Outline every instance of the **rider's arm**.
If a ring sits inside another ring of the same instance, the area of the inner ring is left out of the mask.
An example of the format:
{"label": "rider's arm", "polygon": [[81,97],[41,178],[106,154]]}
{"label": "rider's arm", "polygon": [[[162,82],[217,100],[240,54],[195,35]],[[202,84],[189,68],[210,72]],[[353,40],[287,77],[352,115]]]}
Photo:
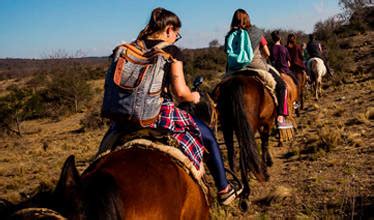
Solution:
{"label": "rider's arm", "polygon": [[180,61],[174,61],[171,65],[171,85],[172,91],[175,96],[178,100],[180,102],[189,102],[198,103],[200,99],[200,96],[198,92],[192,92],[186,84],[183,71],[183,63]]}
{"label": "rider's arm", "polygon": [[270,55],[270,51],[267,45],[267,42],[265,38],[264,37],[263,35],[260,41],[260,46],[263,57],[267,59]]}
{"label": "rider's arm", "polygon": [[289,53],[287,49],[286,51],[286,60],[287,58],[288,67],[291,67],[291,58]]}
{"label": "rider's arm", "polygon": [[264,45],[262,48],[262,55],[266,58],[268,58],[270,56],[270,52],[269,49],[267,45]]}

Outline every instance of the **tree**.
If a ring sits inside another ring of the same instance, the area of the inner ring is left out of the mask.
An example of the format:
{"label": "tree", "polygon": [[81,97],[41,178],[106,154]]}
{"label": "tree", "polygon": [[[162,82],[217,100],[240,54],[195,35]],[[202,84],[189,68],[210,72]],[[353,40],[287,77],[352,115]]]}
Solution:
{"label": "tree", "polygon": [[[40,97],[38,94],[27,88],[25,89],[21,89],[16,86],[12,86],[7,89],[9,94],[0,98],[0,129],[12,132],[21,135],[22,133],[21,129],[20,124],[23,120],[34,117],[41,114],[42,105]],[[12,128],[15,126],[17,128]]]}
{"label": "tree", "polygon": [[209,47],[212,48],[220,47],[220,44],[218,40],[216,39],[212,40],[209,44]]}
{"label": "tree", "polygon": [[68,65],[63,71],[54,72],[49,83],[47,88],[48,96],[54,103],[62,108],[66,107],[70,110],[75,112],[79,112],[84,104],[91,98],[92,94],[92,90],[86,79],[86,70],[76,63]]}
{"label": "tree", "polygon": [[373,1],[371,0],[339,0],[339,4],[343,10],[344,12],[341,14],[340,15],[344,21],[349,21],[350,17],[351,19],[352,14],[358,11],[359,11],[367,5],[372,4],[373,4]]}

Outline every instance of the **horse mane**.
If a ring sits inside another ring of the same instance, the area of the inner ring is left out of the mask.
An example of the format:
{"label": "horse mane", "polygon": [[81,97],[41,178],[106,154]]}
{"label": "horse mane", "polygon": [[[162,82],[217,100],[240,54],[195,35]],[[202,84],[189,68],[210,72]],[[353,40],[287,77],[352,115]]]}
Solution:
{"label": "horse mane", "polygon": [[208,93],[201,93],[201,97],[200,102],[196,104],[189,102],[183,102],[178,105],[178,109],[179,108],[198,118],[203,121],[207,124],[209,125],[210,123],[210,119],[213,111],[211,106],[209,103]]}
{"label": "horse mane", "polygon": [[84,181],[87,183],[83,185],[83,197],[82,199],[85,216],[89,219],[98,220],[111,220],[122,219],[122,214],[120,208],[122,201],[120,198],[120,194],[119,189],[113,177],[108,173],[98,171],[93,175],[89,177],[89,181]]}

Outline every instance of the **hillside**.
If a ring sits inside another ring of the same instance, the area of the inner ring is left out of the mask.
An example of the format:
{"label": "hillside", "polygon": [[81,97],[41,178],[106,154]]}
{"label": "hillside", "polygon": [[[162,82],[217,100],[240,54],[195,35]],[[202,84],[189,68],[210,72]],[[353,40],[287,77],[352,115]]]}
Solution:
{"label": "hillside", "polygon": [[55,64],[58,60],[60,62],[63,60],[72,60],[90,69],[102,68],[107,66],[108,61],[108,57],[85,57],[83,58],[78,58],[50,59],[18,59],[14,58],[0,59],[0,80],[5,79],[22,78],[27,77],[34,76],[38,74],[41,74],[46,71],[48,67]]}
{"label": "hillside", "polygon": [[[272,137],[270,143],[271,151],[275,160],[274,165],[270,170],[271,180],[263,184],[251,179],[252,194],[250,212],[245,214],[239,211],[236,203],[229,207],[218,207],[214,202],[212,213],[213,219],[286,218],[363,218],[373,217],[371,211],[374,207],[374,106],[373,47],[374,31],[342,38],[338,41],[345,53],[352,55],[354,61],[351,70],[333,78],[324,78],[324,92],[319,102],[315,102],[309,93],[307,97],[306,107],[298,121],[299,127],[295,141],[282,148],[276,147],[276,139]],[[0,197],[15,202],[23,200],[40,189],[53,188],[58,178],[63,162],[71,154],[75,154],[80,172],[87,167],[98,146],[106,128],[82,131],[80,121],[98,109],[102,94],[103,79],[89,82],[95,91],[91,105],[80,112],[66,115],[60,118],[43,118],[21,122],[23,133],[21,137],[14,135],[3,136],[0,141]],[[199,69],[189,69],[198,73],[206,74],[205,89],[213,87],[220,79],[216,75],[224,65],[219,57],[211,62],[203,62],[209,52],[209,48],[199,51],[190,51],[187,59],[200,65]],[[10,85],[22,86],[26,79],[18,79],[1,80],[2,89]],[[106,61],[99,59],[91,64],[103,67]],[[17,70],[21,74],[23,64],[13,60],[21,68]],[[218,139],[221,144],[223,136],[219,133]],[[217,54],[223,52],[218,48],[214,48]],[[197,65],[185,65],[189,68],[195,68]],[[225,148],[222,143],[221,148],[225,155]],[[214,187],[210,187],[214,196]]]}

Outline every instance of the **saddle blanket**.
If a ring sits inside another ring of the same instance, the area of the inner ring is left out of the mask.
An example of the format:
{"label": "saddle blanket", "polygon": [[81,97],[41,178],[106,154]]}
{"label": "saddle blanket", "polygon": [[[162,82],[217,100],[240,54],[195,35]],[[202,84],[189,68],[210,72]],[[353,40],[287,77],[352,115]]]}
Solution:
{"label": "saddle blanket", "polygon": [[[278,105],[277,98],[275,92],[276,82],[272,75],[267,71],[266,70],[251,68],[249,67],[245,67],[235,72],[229,72],[225,73],[225,78],[239,74],[243,75],[247,75],[248,73],[248,76],[255,77],[259,82],[263,84],[263,85],[270,93],[276,105]],[[270,68],[279,75],[280,75],[278,71],[273,67],[270,65],[267,66]]]}

